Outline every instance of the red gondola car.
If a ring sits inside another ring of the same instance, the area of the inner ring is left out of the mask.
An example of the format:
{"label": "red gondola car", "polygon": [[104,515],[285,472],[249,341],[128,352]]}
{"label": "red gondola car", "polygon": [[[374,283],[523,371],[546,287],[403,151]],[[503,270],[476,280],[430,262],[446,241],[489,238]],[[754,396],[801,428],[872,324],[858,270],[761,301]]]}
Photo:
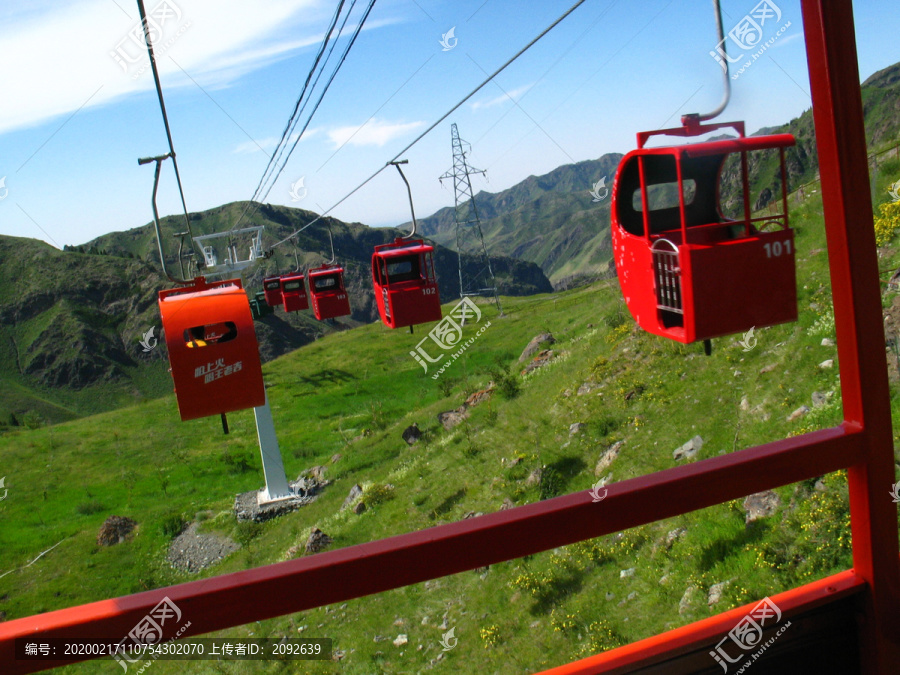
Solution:
{"label": "red gondola car", "polygon": [[239,278],[207,283],[203,277],[198,277],[192,286],[159,291],[158,299],[180,415],[182,421],[265,405],[265,394],[258,346],[248,300]]}
{"label": "red gondola car", "polygon": [[325,265],[308,270],[309,288],[312,304],[312,308],[316,319],[321,320],[349,315],[351,313],[348,295],[344,286],[343,274],[344,270],[340,266]]}
{"label": "red gondola car", "polygon": [[408,240],[397,238],[393,243],[376,246],[372,259],[373,280],[376,302],[382,320],[390,329],[437,321],[442,318],[437,282],[435,277],[433,259],[433,247],[418,239]]}
{"label": "red gondola car", "polygon": [[278,275],[273,277],[268,277],[263,280],[263,287],[265,300],[268,305],[272,307],[284,304],[283,303],[281,284],[281,279]]}
{"label": "red gondola car", "polygon": [[[645,330],[686,344],[761,327],[797,320],[794,238],[788,222],[785,148],[796,144],[791,134],[745,137],[743,122],[702,125],[688,118],[683,127],[637,134],[638,148],[623,157],[615,178],[611,208],[612,238],[617,273],[628,308],[638,324]],[[780,160],[782,214],[751,218],[747,152],[778,148]],[[732,219],[723,215],[718,198],[723,164],[730,153],[739,153],[743,218]],[[669,147],[644,148],[645,141],[653,135],[695,136],[727,126],[737,130],[740,137]]]}
{"label": "red gondola car", "polygon": [[293,312],[309,309],[309,304],[305,284],[305,278],[303,274],[292,274],[281,277],[281,294],[285,312]]}

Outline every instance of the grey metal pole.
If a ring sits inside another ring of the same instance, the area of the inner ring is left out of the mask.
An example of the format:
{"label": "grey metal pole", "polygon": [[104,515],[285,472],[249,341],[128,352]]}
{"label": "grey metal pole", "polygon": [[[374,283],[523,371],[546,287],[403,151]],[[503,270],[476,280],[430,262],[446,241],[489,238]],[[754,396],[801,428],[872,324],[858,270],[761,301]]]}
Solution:
{"label": "grey metal pole", "polygon": [[259,505],[294,497],[287,480],[267,395],[264,405],[254,408],[254,412],[263,467],[266,484],[264,489],[258,493],[257,501]]}

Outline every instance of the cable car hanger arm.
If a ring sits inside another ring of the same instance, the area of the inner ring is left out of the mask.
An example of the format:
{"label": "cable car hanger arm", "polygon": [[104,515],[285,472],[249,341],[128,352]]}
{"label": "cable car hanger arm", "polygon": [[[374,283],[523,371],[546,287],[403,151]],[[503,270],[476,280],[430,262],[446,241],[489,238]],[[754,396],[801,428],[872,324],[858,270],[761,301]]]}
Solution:
{"label": "cable car hanger arm", "polygon": [[703,114],[699,113],[693,113],[682,116],[682,123],[688,126],[715,118],[723,112],[729,103],[731,90],[727,57],[720,4],[720,0],[713,0],[715,15],[718,40],[717,47],[721,48],[723,57],[720,61],[723,71],[723,97],[718,107],[708,113]]}
{"label": "cable car hanger arm", "polygon": [[294,250],[295,264],[295,268],[291,274],[296,274],[300,272],[300,268],[301,266],[299,260],[297,241],[294,239]]}
{"label": "cable car hanger arm", "polygon": [[174,162],[174,153],[170,152],[163,155],[152,157],[138,158],[138,164],[143,165],[152,162],[156,163],[151,203],[152,207],[154,221],[154,225],[157,241],[161,265],[164,273],[168,279],[174,283],[184,285],[192,283],[187,280],[174,278],[167,270],[163,246],[156,199],[162,161],[172,157]]}
{"label": "cable car hanger arm", "polygon": [[326,221],[327,228],[328,230],[331,249],[331,258],[325,265],[334,265],[336,261],[336,257],[333,239],[333,235],[332,231],[331,224]]}
{"label": "cable car hanger arm", "polygon": [[401,238],[405,239],[411,238],[416,235],[417,229],[417,224],[414,209],[411,188],[400,166],[402,164],[407,164],[409,160],[406,159],[402,160],[393,160],[388,163],[392,165],[397,169],[406,185],[408,193],[412,218],[412,231],[408,234]]}
{"label": "cable car hanger arm", "polygon": [[656,135],[665,135],[687,137],[697,136],[720,128],[733,128],[741,138],[745,136],[744,122],[717,123],[704,125],[703,122],[713,119],[724,111],[730,100],[731,89],[727,56],[721,12],[720,0],[713,0],[718,40],[717,45],[723,58],[717,59],[721,64],[723,72],[723,97],[718,107],[707,113],[689,113],[681,116],[682,127],[643,132],[637,133],[638,148],[643,148],[649,138]]}

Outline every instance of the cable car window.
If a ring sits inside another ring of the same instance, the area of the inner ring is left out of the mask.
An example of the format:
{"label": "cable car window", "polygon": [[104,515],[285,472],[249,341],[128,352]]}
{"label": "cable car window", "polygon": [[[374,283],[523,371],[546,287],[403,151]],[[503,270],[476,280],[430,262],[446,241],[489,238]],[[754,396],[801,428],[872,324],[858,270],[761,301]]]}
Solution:
{"label": "cable car window", "polygon": [[333,288],[337,285],[337,278],[333,275],[328,275],[330,276],[316,277],[313,279],[313,283],[316,290],[324,290],[328,289]]}
{"label": "cable car window", "polygon": [[300,289],[302,285],[302,281],[290,281],[284,283],[284,290],[291,291]]}
{"label": "cable car window", "polygon": [[[744,189],[740,153],[730,153],[725,159],[718,180],[718,208],[723,217],[730,220],[741,220],[745,217],[744,210]],[[749,162],[754,166],[775,167],[774,175],[768,174],[765,179],[751,186],[750,201],[750,211],[759,211],[774,202],[780,202],[782,189],[780,172],[777,170],[780,165],[779,149],[773,148],[754,151],[747,153]]]}
{"label": "cable car window", "polygon": [[419,261],[418,256],[408,256],[397,260],[392,260],[387,263],[387,275],[389,283],[408,281],[420,279],[421,275],[419,271]]}
{"label": "cable car window", "polygon": [[412,269],[412,262],[408,260],[388,264],[388,274],[392,277],[404,274],[408,274]]}
{"label": "cable car window", "polygon": [[375,281],[380,285],[385,285],[385,262],[383,258],[378,258],[373,268],[373,273],[375,277]]}
{"label": "cable car window", "polygon": [[[647,196],[650,212],[679,207],[678,190],[677,182],[668,182],[666,183],[659,183],[647,186]],[[696,180],[688,178],[683,181],[683,190],[685,206],[692,204],[697,193]],[[643,208],[641,191],[638,187],[632,194],[632,206],[635,211],[641,212]]]}
{"label": "cable car window", "polygon": [[265,285],[265,290],[277,290],[280,286],[280,280],[276,280],[268,281]]}
{"label": "cable car window", "polygon": [[183,337],[187,347],[191,348],[198,347],[204,347],[231,341],[237,337],[237,329],[234,323],[230,321],[206,325],[197,326],[184,330]]}

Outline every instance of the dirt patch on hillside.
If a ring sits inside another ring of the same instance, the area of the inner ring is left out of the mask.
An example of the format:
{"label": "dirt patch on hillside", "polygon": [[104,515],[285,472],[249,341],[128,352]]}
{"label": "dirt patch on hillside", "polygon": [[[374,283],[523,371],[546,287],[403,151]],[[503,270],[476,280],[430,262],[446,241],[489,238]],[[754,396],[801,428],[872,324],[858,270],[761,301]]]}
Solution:
{"label": "dirt patch on hillside", "polygon": [[191,573],[195,573],[220,561],[241,547],[227,537],[211,534],[202,534],[198,532],[199,523],[195,522],[189,525],[186,530],[175,538],[170,545],[167,558],[171,565],[176,568]]}

